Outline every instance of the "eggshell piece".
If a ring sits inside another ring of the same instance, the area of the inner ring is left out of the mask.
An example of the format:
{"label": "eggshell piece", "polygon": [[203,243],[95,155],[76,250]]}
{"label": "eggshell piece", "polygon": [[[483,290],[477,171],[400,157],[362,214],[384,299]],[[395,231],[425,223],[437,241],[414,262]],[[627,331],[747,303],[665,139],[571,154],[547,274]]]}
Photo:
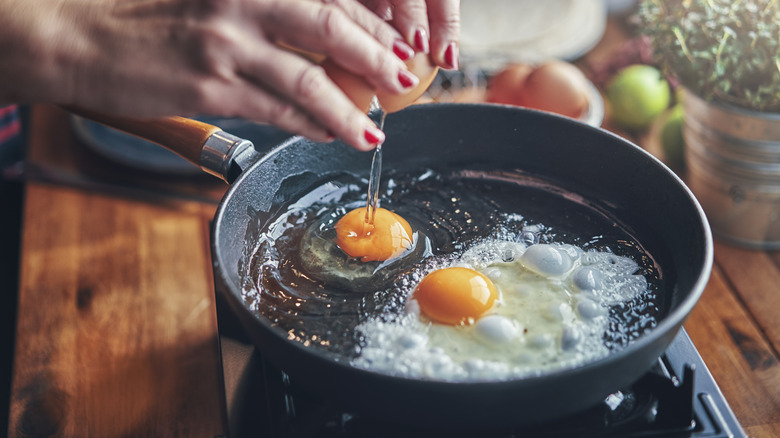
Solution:
{"label": "eggshell piece", "polygon": [[361,77],[345,69],[337,64],[329,58],[320,64],[330,78],[347,96],[361,111],[368,112],[375,93],[374,88]]}
{"label": "eggshell piece", "polygon": [[419,99],[432,83],[437,73],[439,68],[432,63],[428,54],[420,52],[406,62],[409,71],[419,78],[420,81],[418,85],[402,94],[395,94],[381,90],[376,93],[379,102],[385,113],[391,113],[396,112],[405,108]]}

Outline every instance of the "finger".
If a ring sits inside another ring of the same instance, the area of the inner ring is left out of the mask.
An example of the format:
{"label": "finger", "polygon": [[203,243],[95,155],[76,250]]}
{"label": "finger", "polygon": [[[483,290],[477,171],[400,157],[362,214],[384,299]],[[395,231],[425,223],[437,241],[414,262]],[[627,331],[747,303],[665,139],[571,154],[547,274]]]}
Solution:
{"label": "finger", "polygon": [[[314,122],[322,126],[332,134],[359,150],[371,150],[384,137],[367,115],[358,109],[348,98],[328,77],[322,68],[284,50],[269,48],[253,48],[254,57],[244,57],[244,64],[238,66],[242,76],[270,90],[280,98],[305,111]],[[292,115],[296,111],[286,108],[282,108]]]}
{"label": "finger", "polygon": [[385,0],[383,0],[384,8],[379,5],[378,10],[371,10],[365,5],[355,0],[319,0],[324,4],[330,4],[341,8],[347,15],[351,19],[365,30],[386,47],[391,47],[396,40],[403,40],[403,36],[392,26],[386,22],[391,16],[390,4]]}
{"label": "finger", "polygon": [[396,56],[403,61],[410,60],[414,55],[415,51],[398,31],[392,26],[386,23],[392,19],[392,5],[390,0],[374,0],[365,5],[353,0],[322,0],[323,2],[333,4],[338,6],[344,10],[347,15],[370,34],[374,36],[384,47],[391,47]]}
{"label": "finger", "polygon": [[393,12],[392,24],[399,30],[406,40],[417,52],[430,53],[430,32],[427,8],[425,0],[391,0]]}
{"label": "finger", "polygon": [[385,47],[338,6],[296,1],[282,1],[275,4],[277,7],[265,9],[263,15],[264,28],[274,39],[283,41],[293,46],[324,54],[346,69],[364,78],[375,87],[395,93],[399,93],[418,84],[418,79],[409,73],[405,65],[393,52],[390,48]]}
{"label": "finger", "polygon": [[390,0],[361,0],[361,4],[362,3],[370,10],[384,21],[391,21],[393,17],[392,4]]}
{"label": "finger", "polygon": [[432,0],[428,2],[428,17],[430,28],[430,32],[431,56],[436,64],[443,68],[453,69],[457,69],[459,65],[459,47],[460,21],[459,0]]}
{"label": "finger", "polygon": [[313,120],[307,112],[288,101],[259,87],[258,84],[248,79],[239,81],[228,89],[223,89],[219,94],[223,102],[234,106],[217,112],[217,114],[227,114],[259,122],[271,124],[290,133],[300,135],[317,142],[329,142],[335,139],[334,133],[319,123]]}

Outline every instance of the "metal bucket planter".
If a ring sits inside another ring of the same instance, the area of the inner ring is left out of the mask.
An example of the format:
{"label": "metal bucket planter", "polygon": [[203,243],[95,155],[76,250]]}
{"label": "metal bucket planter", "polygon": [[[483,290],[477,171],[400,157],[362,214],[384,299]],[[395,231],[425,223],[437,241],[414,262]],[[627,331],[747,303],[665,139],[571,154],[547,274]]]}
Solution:
{"label": "metal bucket planter", "polygon": [[725,241],[756,249],[780,249],[780,113],[751,111],[718,102],[707,102],[689,92],[685,92],[683,103],[685,112],[684,133],[688,171],[688,184],[705,210],[714,234]]}

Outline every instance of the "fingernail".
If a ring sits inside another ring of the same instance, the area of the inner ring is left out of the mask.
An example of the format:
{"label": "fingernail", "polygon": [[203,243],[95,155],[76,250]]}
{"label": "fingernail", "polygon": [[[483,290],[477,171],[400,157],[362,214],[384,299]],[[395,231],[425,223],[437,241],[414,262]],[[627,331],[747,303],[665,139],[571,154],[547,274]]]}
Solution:
{"label": "fingernail", "polygon": [[405,88],[410,88],[418,84],[419,80],[417,77],[407,70],[400,70],[398,74],[398,79],[401,85]]}
{"label": "fingernail", "polygon": [[331,130],[327,130],[326,132],[326,136],[327,138],[326,142],[333,142],[337,138],[336,134],[332,131]]}
{"label": "fingernail", "polygon": [[446,48],[444,55],[444,62],[452,69],[458,69],[458,48],[455,42],[449,44]]}
{"label": "fingernail", "polygon": [[404,61],[411,59],[414,55],[414,49],[402,40],[399,39],[394,41],[393,46],[393,51],[398,58]]}
{"label": "fingernail", "polygon": [[414,38],[415,49],[419,52],[425,53],[429,53],[429,41],[427,36],[427,32],[424,29],[420,28],[415,31]]}
{"label": "fingernail", "polygon": [[376,127],[370,127],[365,129],[364,136],[365,140],[371,145],[377,145],[385,141],[385,134],[381,130]]}

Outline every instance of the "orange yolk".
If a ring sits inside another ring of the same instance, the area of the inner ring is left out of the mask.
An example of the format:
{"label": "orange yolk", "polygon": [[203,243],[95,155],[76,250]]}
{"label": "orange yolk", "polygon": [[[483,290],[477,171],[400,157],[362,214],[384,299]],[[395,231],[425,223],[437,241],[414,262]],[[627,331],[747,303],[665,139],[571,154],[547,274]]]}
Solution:
{"label": "orange yolk", "polygon": [[460,267],[453,267],[434,271],[425,276],[415,289],[414,296],[418,302],[421,310],[426,316],[435,322],[452,325],[471,323],[482,315],[492,307],[497,297],[496,287],[488,277],[472,269]]}
{"label": "orange yolk", "polygon": [[398,256],[412,245],[412,229],[406,220],[391,211],[379,207],[375,212],[373,224],[366,222],[366,208],[362,207],[349,212],[336,223],[335,227],[337,234],[335,241],[340,248],[351,257],[360,258],[362,262],[387,260]]}

